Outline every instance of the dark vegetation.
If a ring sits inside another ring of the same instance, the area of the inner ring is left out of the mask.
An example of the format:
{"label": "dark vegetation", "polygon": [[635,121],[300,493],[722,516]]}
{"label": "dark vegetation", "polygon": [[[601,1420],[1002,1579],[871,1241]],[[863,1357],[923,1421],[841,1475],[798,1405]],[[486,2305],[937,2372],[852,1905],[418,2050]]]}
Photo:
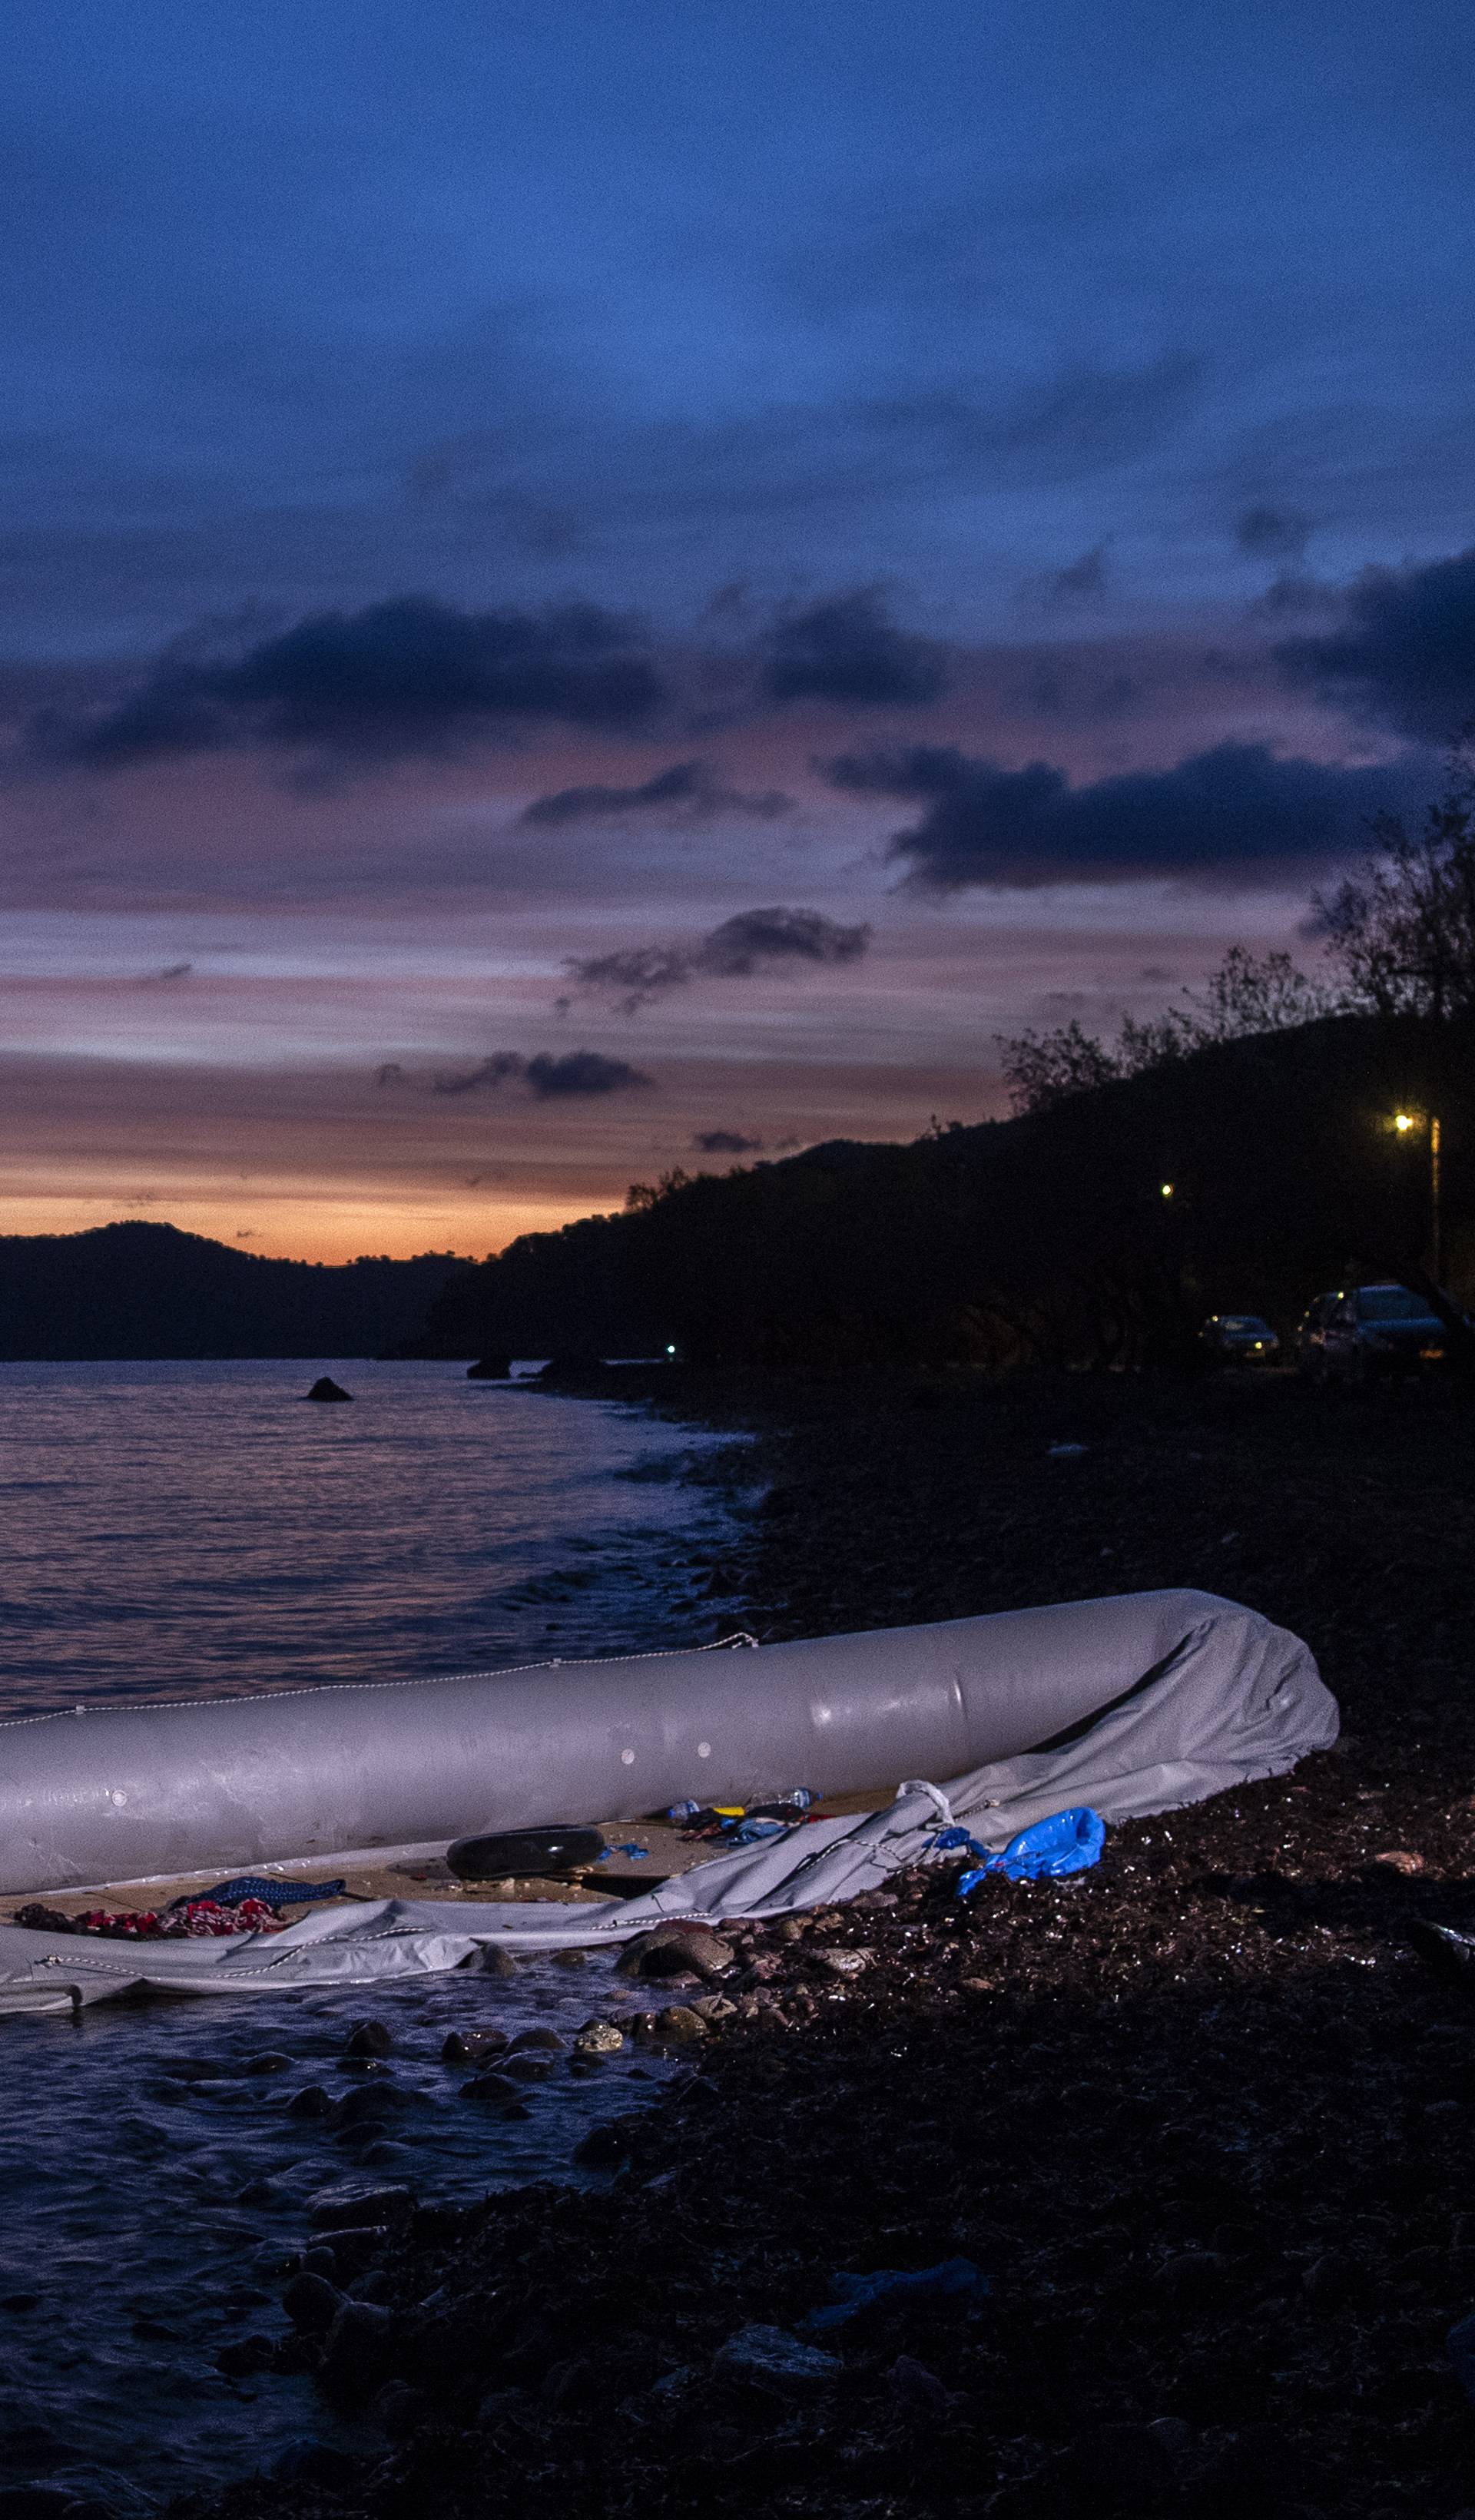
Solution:
{"label": "dark vegetation", "polygon": [[[1062,1885],[986,1884],[963,1906],[946,1869],[901,1877],[885,1902],[738,1937],[732,2016],[706,2042],[688,2087],[609,2138],[602,2190],[538,2187],[449,2213],[429,2199],[383,2233],[372,2272],[345,2256],[349,2309],[319,2381],[329,2408],[369,2419],[355,2451],[309,2451],[292,2477],[243,2483],[213,2508],[216,2520],[611,2515],[611,2520],[1022,2520],[1080,2508],[1116,2520],[1449,2520],[1475,2504],[1475,2416],[1445,2349],[1449,2328],[1475,2308],[1475,2233],[1467,2192],[1475,2000],[1429,1969],[1413,1945],[1418,1921],[1475,1922],[1466,1659],[1475,1543],[1475,1428],[1453,1383],[1323,1393],[1250,1375],[1206,1382],[1023,1374],[998,1386],[954,1376],[790,1385],[740,1568],[751,1625],[767,1639],[1189,1582],[1239,1597],[1307,1637],[1344,1709],[1342,1744],[1290,1775],[1112,1831],[1099,1868]],[[794,2331],[839,2272],[918,2268],[966,2255],[992,2284],[981,2308],[916,2299],[819,2338],[842,2368],[820,2382],[755,2379],[722,2350],[749,2322]],[[318,2347],[296,2334],[262,2345],[252,2388],[314,2363]],[[822,1955],[849,1947],[872,1956],[861,1976],[837,1983]],[[751,1404],[709,1384],[707,1405],[740,1423]]]}
{"label": "dark vegetation", "polygon": [[522,1239],[451,1284],[432,1310],[422,1353],[475,1356],[491,1346],[529,1355],[573,1346],[625,1355],[654,1353],[671,1340],[700,1364],[779,1369],[1034,1361],[1100,1367],[1152,1365],[1184,1357],[1205,1313],[1253,1308],[1286,1328],[1314,1294],[1353,1273],[1405,1276],[1426,1264],[1429,1215],[1426,1143],[1399,1140],[1389,1125],[1397,1107],[1438,1111],[1444,1123],[1447,1275],[1458,1284],[1475,1263],[1475,1023],[1407,1015],[1328,1015],[1290,1030],[1205,1044],[1132,1077],[1112,1078],[1005,1122],[948,1129],[906,1146],[834,1143],[781,1163],[671,1181],[622,1213]]}
{"label": "dark vegetation", "polygon": [[[835,1142],[784,1161],[634,1188],[625,1211],[522,1239],[451,1285],[432,1310],[420,1354],[540,1353],[570,1347],[631,1356],[676,1343],[697,1364],[774,1369],[1023,1363],[1131,1369],[1184,1360],[1206,1312],[1254,1308],[1286,1331],[1314,1293],[1357,1274],[1417,1278],[1430,1259],[1427,1119],[1440,1117],[1444,1144],[1444,1278],[1475,1293],[1475,789],[1459,775],[1415,837],[1387,820],[1367,867],[1316,906],[1327,943],[1325,979],[1307,978],[1286,956],[1232,952],[1207,991],[1104,1044],[1073,1025],[1003,1045],[1017,1114],[1007,1121],[936,1129],[911,1146]],[[1423,1124],[1401,1139],[1391,1121],[1401,1107]]]}
{"label": "dark vegetation", "polygon": [[368,1257],[335,1267],[249,1255],[163,1224],[121,1223],[67,1237],[0,1237],[0,1361],[375,1356],[412,1333],[430,1303],[466,1265],[451,1254],[428,1254],[405,1261]]}

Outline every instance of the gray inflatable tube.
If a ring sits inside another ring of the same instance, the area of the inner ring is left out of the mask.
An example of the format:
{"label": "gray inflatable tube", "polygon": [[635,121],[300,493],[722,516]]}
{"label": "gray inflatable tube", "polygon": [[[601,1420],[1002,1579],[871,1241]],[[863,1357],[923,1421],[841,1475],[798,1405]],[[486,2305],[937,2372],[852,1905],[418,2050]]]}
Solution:
{"label": "gray inflatable tube", "polygon": [[955,1811],[993,1812],[1011,1826],[1070,1803],[1094,1802],[1106,1818],[1191,1801],[1250,1776],[1276,1773],[1336,1737],[1337,1712],[1304,1644],[1252,1612],[1199,1592],[1171,1591],[763,1647],[699,1650],[393,1685],[353,1685],[209,1702],[98,1708],[0,1723],[0,1893],[44,1892],[395,1847],[442,1845],[458,1835],[558,1822],[639,1817],[682,1800],[743,1802],[801,1784],[831,1794],[875,1788],[882,1800],[900,1778],[949,1779]]}

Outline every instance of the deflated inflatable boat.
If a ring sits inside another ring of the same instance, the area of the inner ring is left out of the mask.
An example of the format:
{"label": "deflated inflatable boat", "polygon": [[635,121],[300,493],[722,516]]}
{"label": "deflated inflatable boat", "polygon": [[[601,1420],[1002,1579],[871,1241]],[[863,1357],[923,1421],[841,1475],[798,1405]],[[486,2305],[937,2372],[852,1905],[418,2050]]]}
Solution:
{"label": "deflated inflatable boat", "polygon": [[1170,1591],[744,1650],[703,1650],[388,1686],[359,1685],[203,1703],[94,1709],[0,1724],[0,1893],[41,1892],[446,1842],[473,1831],[641,1816],[685,1798],[744,1802],[802,1783],[830,1795],[921,1778],[865,1821],[827,1820],[693,1868],[647,1897],[577,1908],[385,1902],[322,1912],[272,1937],[130,1949],[69,1937],[42,1961],[36,1933],[0,1927],[0,2002],[40,1964],[67,1978],[238,1991],[458,1966],[486,1940],[552,1948],[633,1936],[663,1915],[772,1912],[850,1896],[924,1852],[941,1820],[959,1820],[992,1845],[1061,1807],[1090,1804],[1109,1822],[1189,1803],[1253,1778],[1276,1774],[1336,1739],[1338,1713],[1304,1643],[1246,1608],[1196,1591]]}

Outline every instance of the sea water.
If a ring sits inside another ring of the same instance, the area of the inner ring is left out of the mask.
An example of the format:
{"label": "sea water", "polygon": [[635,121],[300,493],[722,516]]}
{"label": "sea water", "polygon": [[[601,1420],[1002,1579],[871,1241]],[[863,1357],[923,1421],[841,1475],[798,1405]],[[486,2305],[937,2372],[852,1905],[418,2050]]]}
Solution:
{"label": "sea water", "polygon": [[[354,1404],[303,1406],[316,1367],[268,1363],[0,1366],[0,1712],[466,1671],[712,1641],[741,1610],[707,1588],[733,1534],[730,1483],[700,1475],[719,1439],[665,1425],[624,1406],[468,1381],[456,1366],[353,1362],[331,1367]],[[214,2358],[234,2338],[283,2332],[282,2264],[306,2236],[314,2194],[351,2176],[455,2201],[531,2178],[581,2179],[571,2153],[590,2125],[652,2097],[663,2068],[630,2053],[599,2073],[529,2086],[526,2120],[486,2117],[439,2056],[450,2028],[553,2026],[566,2035],[609,2000],[611,1959],[535,1960],[510,1980],[464,1973],[329,1994],[146,2002],[0,2024],[0,2487],[42,2480],[140,2516],[178,2494],[291,2457],[304,2437],[368,2448],[374,2433],[330,2419],[307,2378],[225,2378]],[[344,2052],[352,2023],[369,2011],[390,2028],[401,2109],[366,2148],[346,2149],[320,2120],[292,2116],[287,2102],[309,2081],[346,2092],[364,2073]],[[183,2085],[164,2070],[179,2056],[219,2061],[219,2077]],[[273,2051],[291,2061],[267,2073],[243,2070]]]}

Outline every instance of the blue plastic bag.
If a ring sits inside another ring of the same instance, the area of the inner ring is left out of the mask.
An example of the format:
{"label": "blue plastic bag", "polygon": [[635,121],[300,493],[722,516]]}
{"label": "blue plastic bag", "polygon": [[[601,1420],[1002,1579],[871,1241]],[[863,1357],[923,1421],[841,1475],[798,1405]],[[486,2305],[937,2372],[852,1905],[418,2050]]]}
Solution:
{"label": "blue plastic bag", "polygon": [[930,2296],[980,2299],[989,2292],[989,2281],[971,2260],[956,2257],[919,2271],[878,2271],[866,2274],[839,2272],[830,2275],[830,2289],[839,2299],[813,2312],[798,2323],[801,2332],[813,2334],[836,2329],[875,2303],[896,2298]]}
{"label": "blue plastic bag", "polygon": [[991,1852],[959,1826],[942,1832],[933,1844],[941,1851],[962,1846],[982,1860],[960,1876],[958,1894],[963,1898],[984,1878],[997,1872],[1013,1882],[1062,1877],[1091,1868],[1099,1860],[1105,1841],[1105,1823],[1094,1810],[1083,1807],[1060,1812],[1017,1833],[1001,1852]]}

